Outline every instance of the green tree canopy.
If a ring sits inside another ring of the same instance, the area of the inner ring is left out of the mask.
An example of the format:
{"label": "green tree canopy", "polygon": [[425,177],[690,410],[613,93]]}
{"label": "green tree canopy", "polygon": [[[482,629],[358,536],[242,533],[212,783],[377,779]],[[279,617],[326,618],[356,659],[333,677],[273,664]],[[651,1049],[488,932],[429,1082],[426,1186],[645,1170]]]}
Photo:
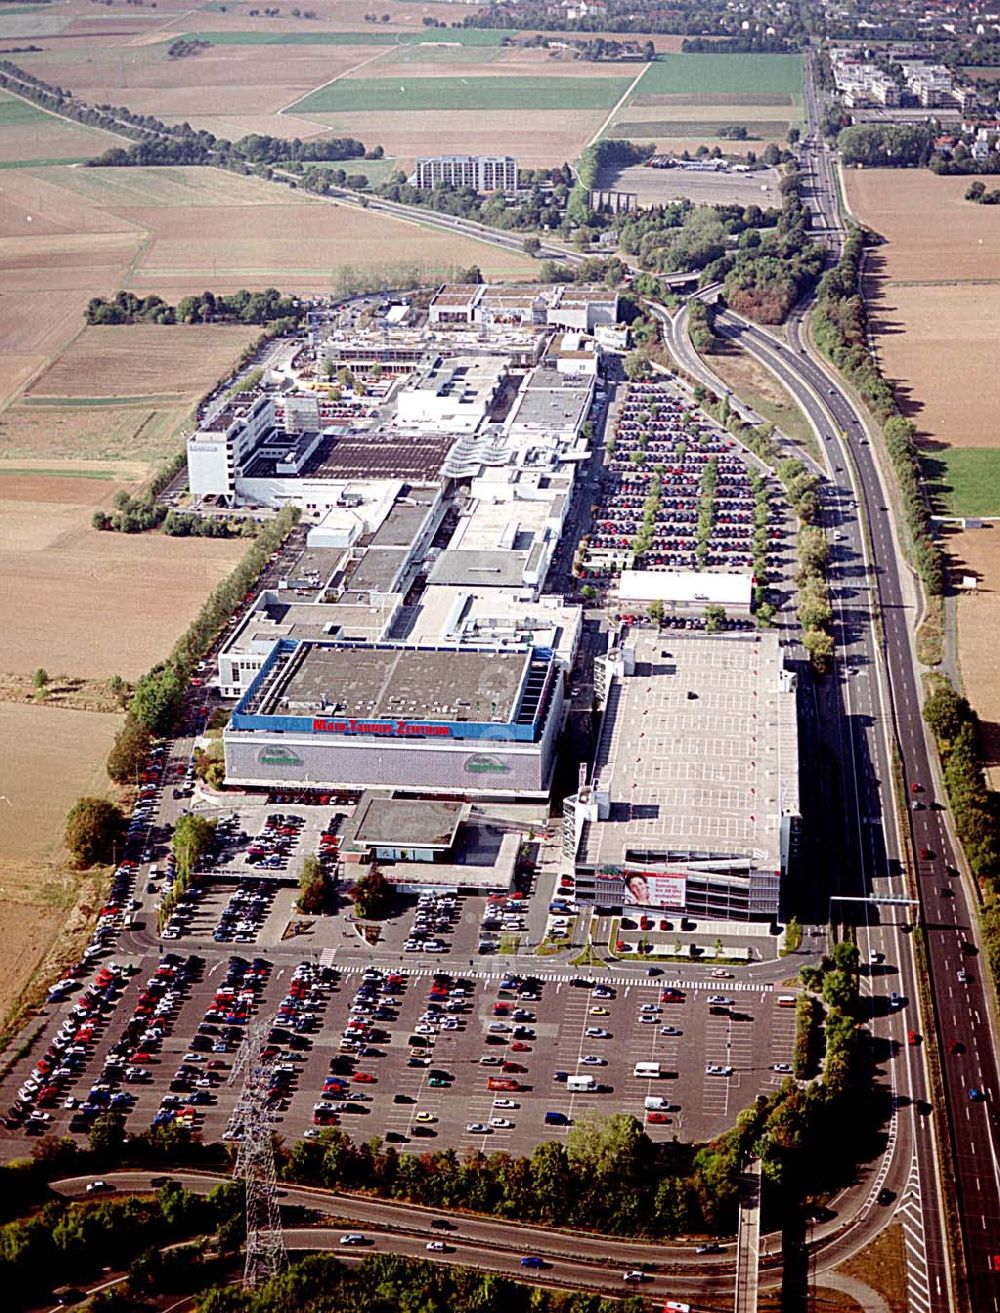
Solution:
{"label": "green tree canopy", "polygon": [[115,856],[115,846],[121,839],[124,832],[124,816],[117,806],[105,799],[88,796],[80,799],[68,813],[65,830],[65,843],[77,865],[83,867],[110,860]]}

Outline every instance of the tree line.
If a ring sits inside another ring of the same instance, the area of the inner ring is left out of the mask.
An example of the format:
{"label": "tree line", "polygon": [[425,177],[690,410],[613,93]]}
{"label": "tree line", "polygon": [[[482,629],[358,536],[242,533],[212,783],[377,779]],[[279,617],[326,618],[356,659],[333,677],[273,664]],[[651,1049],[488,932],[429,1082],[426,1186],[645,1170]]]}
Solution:
{"label": "tree line", "polygon": [[899,414],[892,386],[884,377],[869,348],[867,316],[861,289],[861,272],[865,246],[875,241],[874,234],[855,228],[845,243],[838,266],[826,272],[820,282],[812,320],[815,343],[860,394],[871,414],[881,425],[895,471],[912,548],[914,563],[930,595],[943,596],[946,582],[943,553],[932,535],[929,504],[922,480],[922,472],[913,423]]}
{"label": "tree line", "polygon": [[848,1178],[855,1155],[844,1151],[845,1142],[867,1153],[869,1132],[874,1129],[867,1036],[856,1017],[857,950],[847,945],[831,965],[847,983],[846,995],[831,988],[823,1075],[804,1090],[791,1079],[738,1114],[736,1125],[709,1143],[697,1146],[676,1141],[653,1143],[638,1120],[628,1114],[583,1114],[563,1141],[539,1143],[528,1157],[436,1150],[421,1154],[401,1153],[377,1139],[359,1144],[338,1128],[325,1128],[315,1140],[302,1140],[283,1152],[280,1173],[285,1180],[360,1191],[419,1204],[607,1234],[656,1237],[688,1233],[725,1233],[734,1229],[741,1171],[750,1153],[760,1157],[772,1189],[764,1196],[769,1225],[778,1225],[788,1211],[797,1209],[806,1193],[818,1193]]}
{"label": "tree line", "polygon": [[933,151],[934,130],[926,125],[872,123],[854,125],[843,128],[837,136],[837,147],[841,154],[844,164],[868,167],[924,167],[930,162]]}
{"label": "tree line", "polygon": [[234,142],[205,130],[195,130],[189,123],[167,124],[153,115],[133,112],[125,106],[97,105],[78,99],[71,91],[38,78],[11,61],[0,58],[0,85],[63,117],[133,139],[131,147],[112,147],[100,156],[87,162],[88,166],[101,167],[180,165],[212,165],[244,172],[253,166],[292,161],[343,160],[364,156],[374,159],[383,156],[379,145],[367,151],[362,142],[348,136],[289,140],[262,134],[249,134]]}
{"label": "tree line", "polygon": [[997,795],[988,788],[979,718],[966,698],[959,695],[949,679],[934,674],[931,678],[931,690],[924,701],[923,716],[933,733],[942,763],[945,784],[958,837],[981,892],[980,922],[994,983],[1000,978],[1000,820],[997,809]]}
{"label": "tree line", "polygon": [[253,1291],[220,1285],[202,1295],[196,1313],[324,1313],[400,1313],[451,1313],[456,1310],[484,1313],[623,1313],[646,1313],[647,1301],[641,1298],[611,1299],[588,1294],[527,1286],[509,1277],[459,1266],[431,1263],[391,1254],[373,1254],[358,1266],[349,1265],[330,1254],[312,1254],[294,1263],[290,1268]]}
{"label": "tree line", "polygon": [[110,298],[95,296],[90,299],[84,313],[86,324],[99,326],[144,323],[170,325],[178,323],[230,323],[270,326],[277,332],[290,332],[301,323],[305,310],[297,301],[272,287],[261,291],[240,290],[231,294],[214,293],[210,291],[182,297],[175,307],[156,294],[141,297],[123,289]]}
{"label": "tree line", "polygon": [[[453,27],[571,32],[605,32],[645,34],[675,34],[715,38],[713,50],[720,39],[730,38],[738,44],[740,52],[749,47],[751,32],[742,28],[743,10],[735,10],[724,0],[698,0],[693,4],[668,9],[654,0],[610,0],[607,7],[571,19],[544,0],[491,0]],[[758,42],[773,41],[783,37],[797,41],[805,31],[798,6],[783,8],[768,6],[765,30],[760,19],[755,25]]]}

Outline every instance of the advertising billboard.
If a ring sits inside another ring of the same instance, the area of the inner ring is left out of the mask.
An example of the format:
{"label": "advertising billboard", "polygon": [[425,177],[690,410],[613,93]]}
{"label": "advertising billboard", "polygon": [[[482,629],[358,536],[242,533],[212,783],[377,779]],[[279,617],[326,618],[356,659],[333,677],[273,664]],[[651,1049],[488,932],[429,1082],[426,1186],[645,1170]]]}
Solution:
{"label": "advertising billboard", "polygon": [[617,869],[601,871],[598,875],[595,892],[597,901],[604,903],[668,909],[683,910],[686,904],[686,875],[658,871]]}

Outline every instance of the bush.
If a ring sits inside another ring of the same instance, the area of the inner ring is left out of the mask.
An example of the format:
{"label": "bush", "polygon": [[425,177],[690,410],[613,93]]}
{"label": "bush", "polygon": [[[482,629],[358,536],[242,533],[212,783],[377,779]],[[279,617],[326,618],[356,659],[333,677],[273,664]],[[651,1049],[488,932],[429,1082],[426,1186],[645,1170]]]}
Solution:
{"label": "bush", "polygon": [[84,867],[114,859],[116,846],[123,836],[125,818],[120,809],[107,800],[93,797],[82,797],[71,809],[67,816],[65,832],[65,842],[78,866]]}

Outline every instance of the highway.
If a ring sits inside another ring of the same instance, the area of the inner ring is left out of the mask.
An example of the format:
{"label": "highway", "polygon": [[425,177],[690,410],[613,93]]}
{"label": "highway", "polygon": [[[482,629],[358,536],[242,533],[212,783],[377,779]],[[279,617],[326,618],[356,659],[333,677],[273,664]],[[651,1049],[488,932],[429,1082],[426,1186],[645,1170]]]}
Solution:
{"label": "highway", "polygon": [[[936,1029],[943,1071],[945,1106],[927,1117],[928,1083],[919,1048],[907,1043],[919,998],[914,957],[902,924],[886,915],[876,924],[873,912],[858,939],[863,949],[884,953],[884,964],[873,967],[874,1034],[887,1037],[893,1051],[891,1074],[896,1095],[895,1155],[901,1167],[911,1151],[918,1168],[919,1207],[914,1209],[910,1176],[898,1211],[919,1216],[927,1302],[913,1301],[930,1309],[1000,1310],[1000,1271],[994,1271],[994,1256],[1000,1253],[1000,1157],[997,1150],[998,1068],[985,983],[977,966],[975,892],[971,877],[963,881],[921,712],[920,682],[912,638],[920,617],[916,581],[901,552],[866,417],[839,381],[812,356],[803,332],[804,307],[787,323],[787,342],[727,311],[717,316],[716,331],[740,344],[780,379],[822,436],[830,473],[824,493],[824,522],[831,535],[830,579],[838,653],[836,688],[843,700],[846,792],[861,859],[861,883],[876,896],[907,894],[906,869],[915,872],[908,891],[918,896],[928,967],[931,1025]],[[961,1229],[967,1282],[949,1292],[947,1246],[938,1205],[934,1137],[937,1124],[952,1166],[945,1169]],[[804,164],[827,228],[837,208],[828,153],[807,148]],[[692,351],[683,311],[665,327],[668,345],[688,372],[708,383],[712,377]],[[894,798],[890,744],[901,764],[903,798]],[[903,996],[903,1008],[888,1013],[882,997],[892,989]],[[894,836],[896,810],[902,834]]]}

